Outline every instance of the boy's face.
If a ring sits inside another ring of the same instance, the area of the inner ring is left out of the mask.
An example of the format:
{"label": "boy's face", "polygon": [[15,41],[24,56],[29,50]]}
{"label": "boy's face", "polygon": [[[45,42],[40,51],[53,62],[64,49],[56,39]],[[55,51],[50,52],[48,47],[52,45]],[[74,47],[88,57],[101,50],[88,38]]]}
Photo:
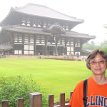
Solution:
{"label": "boy's face", "polygon": [[106,69],[107,67],[107,63],[103,57],[99,54],[97,54],[95,58],[91,60],[90,61],[90,68],[92,71],[94,75],[101,75],[105,74]]}

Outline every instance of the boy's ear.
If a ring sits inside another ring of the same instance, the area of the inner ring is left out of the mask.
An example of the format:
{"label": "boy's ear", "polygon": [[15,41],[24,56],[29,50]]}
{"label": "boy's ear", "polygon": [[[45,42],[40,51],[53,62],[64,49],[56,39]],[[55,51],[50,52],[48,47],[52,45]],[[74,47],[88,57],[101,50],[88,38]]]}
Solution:
{"label": "boy's ear", "polygon": [[89,62],[88,64],[87,62],[87,68],[90,69],[91,69],[90,66]]}

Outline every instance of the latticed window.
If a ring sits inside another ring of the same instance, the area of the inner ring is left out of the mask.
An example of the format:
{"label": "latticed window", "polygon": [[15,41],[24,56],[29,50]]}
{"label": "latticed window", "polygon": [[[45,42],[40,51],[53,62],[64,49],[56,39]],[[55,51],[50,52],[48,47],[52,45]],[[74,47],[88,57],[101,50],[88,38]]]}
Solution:
{"label": "latticed window", "polygon": [[22,43],[22,36],[18,34],[15,34],[14,37],[14,43]]}
{"label": "latticed window", "polygon": [[80,47],[80,40],[76,40],[78,41],[75,41],[75,47]]}
{"label": "latticed window", "polygon": [[14,50],[14,54],[19,55],[23,54],[22,53],[22,50]]}
{"label": "latticed window", "polygon": [[27,35],[24,37],[24,43],[29,43],[29,39]]}
{"label": "latticed window", "polygon": [[30,44],[34,43],[34,37],[31,35],[26,35],[24,38],[24,43],[26,44]]}

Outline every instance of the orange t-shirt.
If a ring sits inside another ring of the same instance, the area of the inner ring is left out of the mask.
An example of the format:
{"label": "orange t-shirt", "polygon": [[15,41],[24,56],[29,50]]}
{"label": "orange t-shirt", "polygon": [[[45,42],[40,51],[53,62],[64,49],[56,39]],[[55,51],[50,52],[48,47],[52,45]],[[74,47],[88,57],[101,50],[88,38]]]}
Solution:
{"label": "orange t-shirt", "polygon": [[[107,83],[105,84],[98,84],[94,81],[92,77],[90,77],[89,79],[88,77],[88,82],[87,86],[88,85],[87,89],[88,89],[87,96],[88,100],[87,98],[87,107],[107,107]],[[70,107],[84,107],[83,100],[83,81],[81,81],[81,82],[77,84],[76,88],[75,88],[71,98],[70,100],[70,104],[69,102]]]}

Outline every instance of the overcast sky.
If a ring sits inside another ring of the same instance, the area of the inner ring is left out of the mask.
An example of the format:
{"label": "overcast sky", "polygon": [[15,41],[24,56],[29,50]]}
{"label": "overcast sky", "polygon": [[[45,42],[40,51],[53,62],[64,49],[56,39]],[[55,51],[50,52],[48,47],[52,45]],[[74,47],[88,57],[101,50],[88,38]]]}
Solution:
{"label": "overcast sky", "polygon": [[53,9],[62,13],[66,14],[70,16],[76,17],[84,20],[84,23],[78,25],[72,30],[82,33],[86,33],[90,35],[95,35],[96,37],[96,38],[95,42],[98,43],[101,41],[107,40],[107,29],[104,28],[104,25],[107,24],[107,0],[0,0],[0,22],[4,19],[9,12],[10,8],[13,7],[18,7],[23,6],[29,3],[39,4],[44,5]]}

